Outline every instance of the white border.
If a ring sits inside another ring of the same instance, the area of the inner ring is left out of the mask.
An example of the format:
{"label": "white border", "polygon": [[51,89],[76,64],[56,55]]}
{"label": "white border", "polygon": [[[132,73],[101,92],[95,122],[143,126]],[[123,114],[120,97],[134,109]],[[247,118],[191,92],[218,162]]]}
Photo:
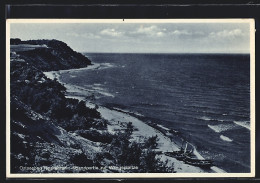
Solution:
{"label": "white border", "polygon": [[[84,19],[7,19],[6,22],[6,102],[6,162],[6,177],[9,178],[181,178],[194,177],[199,178],[234,177],[255,177],[255,23],[254,19],[151,19]],[[12,174],[10,170],[10,24],[13,23],[79,23],[250,23],[250,119],[250,125],[251,132],[250,130],[251,150],[250,148],[251,156],[251,173],[86,173],[63,173],[33,174]]]}

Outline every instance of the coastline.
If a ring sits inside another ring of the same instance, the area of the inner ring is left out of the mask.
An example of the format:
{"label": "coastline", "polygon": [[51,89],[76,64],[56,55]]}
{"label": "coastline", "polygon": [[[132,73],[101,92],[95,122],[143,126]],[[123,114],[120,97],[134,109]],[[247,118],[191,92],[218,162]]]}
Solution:
{"label": "coastline", "polygon": [[[92,108],[97,107],[97,111],[100,112],[102,118],[108,121],[107,131],[112,134],[116,132],[124,129],[128,122],[132,122],[134,130],[130,140],[141,142],[146,138],[157,135],[158,139],[158,148],[155,150],[158,151],[157,157],[166,162],[169,167],[174,165],[174,170],[178,173],[226,173],[225,171],[217,167],[213,166],[209,169],[202,169],[202,168],[186,164],[184,162],[168,156],[159,152],[177,151],[181,149],[174,140],[167,135],[157,129],[160,128],[165,130],[166,128],[160,125],[157,125],[157,128],[155,128],[141,120],[136,117],[139,115],[132,115],[130,112],[115,108],[116,109],[110,109],[100,105],[97,106],[95,103],[91,102],[86,99],[87,95],[93,93],[93,91],[77,86],[62,82],[60,79],[60,75],[67,72],[70,73],[79,71],[84,70],[99,69],[102,67],[101,64],[94,64],[87,67],[76,69],[62,70],[56,71],[44,72],[45,76],[52,80],[56,79],[60,83],[65,86],[66,90],[65,94],[66,98],[72,98],[85,101],[87,107]],[[196,149],[193,145],[189,143],[194,149],[193,154],[199,159],[203,160],[204,158],[198,153]]]}

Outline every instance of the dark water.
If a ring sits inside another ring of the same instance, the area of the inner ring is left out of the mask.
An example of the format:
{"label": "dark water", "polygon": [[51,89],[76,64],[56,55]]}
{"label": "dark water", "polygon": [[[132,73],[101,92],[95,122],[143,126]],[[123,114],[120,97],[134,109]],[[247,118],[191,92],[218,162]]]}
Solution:
{"label": "dark water", "polygon": [[228,172],[250,172],[250,60],[249,55],[192,54],[108,54],[92,53],[94,54],[85,54],[95,63],[100,63],[101,67],[98,69],[83,71],[78,71],[72,74],[62,74],[62,81],[81,86],[89,89],[93,89],[100,93],[97,97],[96,102],[105,105],[115,106],[124,109],[140,113],[154,122],[179,131],[190,142],[195,145],[197,149],[203,157],[213,159],[216,165]]}

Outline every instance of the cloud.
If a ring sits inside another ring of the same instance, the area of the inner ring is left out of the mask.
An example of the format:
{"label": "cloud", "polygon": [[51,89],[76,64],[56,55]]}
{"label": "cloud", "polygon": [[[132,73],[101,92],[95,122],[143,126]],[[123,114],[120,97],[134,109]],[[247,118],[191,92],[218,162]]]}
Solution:
{"label": "cloud", "polygon": [[79,38],[77,37],[82,38],[95,38],[97,39],[102,38],[100,36],[90,33],[78,34],[80,33],[66,33],[66,36],[76,37]]}
{"label": "cloud", "polygon": [[169,33],[169,35],[176,37],[183,37],[181,38],[189,37],[196,38],[200,37],[205,36],[205,33],[201,31],[197,31],[181,30],[175,30]]}
{"label": "cloud", "polygon": [[131,35],[138,35],[152,37],[164,37],[166,34],[166,29],[164,28],[158,28],[158,27],[154,25],[146,27],[145,27],[142,25],[134,31],[130,32]]}
{"label": "cloud", "polygon": [[217,32],[211,32],[209,35],[209,37],[220,38],[232,38],[242,36],[244,36],[244,34],[241,29],[235,29],[231,30],[225,30]]}
{"label": "cloud", "polygon": [[113,29],[105,29],[101,31],[100,32],[101,35],[104,35],[114,37],[120,37],[124,35],[124,32],[121,32],[116,30],[112,28]]}
{"label": "cloud", "polygon": [[170,32],[170,35],[180,36],[181,35],[192,35],[192,33],[187,31],[188,30],[175,30],[172,32]]}

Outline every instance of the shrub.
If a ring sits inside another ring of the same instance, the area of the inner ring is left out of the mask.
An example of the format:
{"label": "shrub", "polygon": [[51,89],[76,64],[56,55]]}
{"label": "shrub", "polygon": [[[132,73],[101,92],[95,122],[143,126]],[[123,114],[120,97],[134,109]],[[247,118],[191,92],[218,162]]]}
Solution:
{"label": "shrub", "polygon": [[113,135],[111,135],[111,134],[107,132],[101,133],[96,130],[80,130],[76,132],[78,133],[78,134],[83,137],[92,141],[97,142],[107,143],[111,143],[113,139]]}
{"label": "shrub", "polygon": [[92,166],[94,165],[92,160],[90,159],[82,152],[82,153],[77,154],[73,155],[70,159],[71,163],[72,163],[77,166],[83,167],[84,166]]}
{"label": "shrub", "polygon": [[89,123],[88,122],[85,117],[81,116],[80,116],[77,114],[75,114],[69,121],[65,119],[66,120],[61,120],[59,123],[59,125],[65,129],[65,130],[69,131],[73,131],[83,129],[90,129],[88,128],[92,125]]}
{"label": "shrub", "polygon": [[127,123],[127,127],[126,132],[127,134],[131,135],[134,130],[134,125],[133,127],[132,122],[128,122],[130,123]]}
{"label": "shrub", "polygon": [[157,147],[158,143],[157,144],[158,140],[158,136],[156,135],[154,136],[153,136],[147,139],[144,146],[146,148],[152,148],[153,149]]}
{"label": "shrub", "polygon": [[174,168],[172,167],[167,167],[167,162],[163,162],[158,158],[156,152],[152,149],[157,147],[157,136],[150,137],[145,144],[138,143],[134,141],[132,142],[129,141],[129,134],[127,133],[117,133],[114,137],[109,148],[110,155],[111,154],[114,158],[114,163],[118,166],[127,166],[134,165],[132,166],[137,166],[140,168],[137,170],[131,170],[129,171],[138,172],[151,172],[149,173],[155,172],[160,173],[169,172],[173,172]]}

